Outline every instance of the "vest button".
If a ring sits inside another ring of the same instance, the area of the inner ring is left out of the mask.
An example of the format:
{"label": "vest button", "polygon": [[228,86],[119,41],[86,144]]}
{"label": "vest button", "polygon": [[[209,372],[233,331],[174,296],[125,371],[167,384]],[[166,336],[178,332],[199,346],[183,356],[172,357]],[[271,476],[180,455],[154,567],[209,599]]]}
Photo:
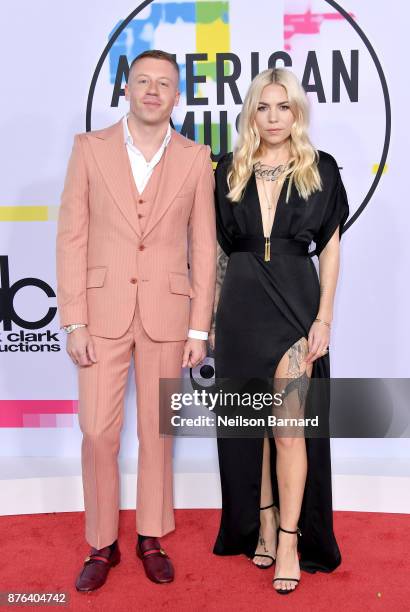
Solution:
{"label": "vest button", "polygon": [[131,278],[130,281],[130,283],[135,284],[137,283],[137,279],[135,278]]}
{"label": "vest button", "polygon": [[142,251],[146,248],[145,247],[143,244],[139,246],[139,250]]}
{"label": "vest button", "polygon": [[138,218],[142,218],[144,216],[142,214],[138,214]]}
{"label": "vest button", "polygon": [[140,204],[144,203],[144,200],[143,199],[139,199],[138,202]]}

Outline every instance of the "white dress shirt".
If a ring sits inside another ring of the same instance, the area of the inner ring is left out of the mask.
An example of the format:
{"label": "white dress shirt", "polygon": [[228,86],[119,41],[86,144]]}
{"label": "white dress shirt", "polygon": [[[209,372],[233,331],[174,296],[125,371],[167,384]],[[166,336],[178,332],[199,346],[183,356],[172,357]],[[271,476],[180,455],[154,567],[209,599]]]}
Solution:
{"label": "white dress shirt", "polygon": [[[123,119],[124,139],[135,183],[139,193],[142,193],[150,178],[155,167],[159,163],[171,137],[171,126],[169,125],[163,141],[159,149],[148,163],[141,151],[134,145],[132,136],[129,130],[128,123],[128,115],[124,115]],[[208,340],[208,332],[189,329],[188,333],[188,337],[197,339]]]}
{"label": "white dress shirt", "polygon": [[155,167],[161,159],[166,147],[170,141],[171,135],[171,127],[168,123],[168,128],[163,141],[159,149],[148,163],[141,151],[134,145],[132,136],[129,130],[127,118],[128,114],[123,117],[124,138],[132,171],[133,176],[139,193],[142,193],[150,178]]}

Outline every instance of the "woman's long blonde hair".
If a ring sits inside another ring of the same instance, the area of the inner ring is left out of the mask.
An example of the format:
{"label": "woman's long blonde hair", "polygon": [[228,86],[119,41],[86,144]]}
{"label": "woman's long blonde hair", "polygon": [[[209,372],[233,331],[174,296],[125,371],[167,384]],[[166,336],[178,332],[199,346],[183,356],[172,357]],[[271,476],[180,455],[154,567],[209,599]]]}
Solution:
{"label": "woman's long blonde hair", "polygon": [[311,142],[308,135],[309,113],[309,106],[306,94],[301,84],[293,72],[284,68],[276,68],[263,71],[254,78],[248,90],[244,101],[239,123],[239,137],[234,150],[231,168],[228,173],[229,199],[233,202],[237,202],[241,199],[246,185],[253,171],[253,164],[261,153],[262,144],[255,120],[257,110],[264,87],[273,83],[283,86],[287,93],[290,108],[295,118],[290,135],[290,162],[287,169],[278,180],[280,187],[289,175],[289,180],[286,197],[286,202],[288,201],[293,181],[301,198],[307,199],[312,192],[323,189],[317,165],[319,155],[317,150]]}

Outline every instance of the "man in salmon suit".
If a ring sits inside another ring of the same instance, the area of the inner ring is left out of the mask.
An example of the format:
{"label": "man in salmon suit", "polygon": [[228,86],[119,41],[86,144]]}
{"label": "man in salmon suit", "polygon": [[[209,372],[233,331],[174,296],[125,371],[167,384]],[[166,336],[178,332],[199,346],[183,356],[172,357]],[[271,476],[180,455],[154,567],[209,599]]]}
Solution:
{"label": "man in salmon suit", "polygon": [[67,331],[67,351],[78,368],[79,392],[79,422],[82,433],[82,470],[86,524],[85,535],[91,550],[76,581],[77,591],[92,591],[104,585],[110,569],[121,561],[118,543],[119,495],[119,477],[117,459],[123,415],[123,403],[130,360],[134,359],[137,396],[138,456],[136,554],[142,561],[147,576],[156,583],[172,582],[175,569],[158,539],[174,529],[172,454],[172,439],[159,434],[159,378],[180,378],[181,367],[196,367],[205,356],[214,298],[216,250],[214,201],[214,181],[209,147],[195,143],[170,128],[170,116],[179,99],[179,68],[172,55],[156,50],[142,53],[131,64],[125,95],[130,104],[129,113],[117,123],[105,129],[76,135],[62,195],[57,234],[57,293],[60,323]]}

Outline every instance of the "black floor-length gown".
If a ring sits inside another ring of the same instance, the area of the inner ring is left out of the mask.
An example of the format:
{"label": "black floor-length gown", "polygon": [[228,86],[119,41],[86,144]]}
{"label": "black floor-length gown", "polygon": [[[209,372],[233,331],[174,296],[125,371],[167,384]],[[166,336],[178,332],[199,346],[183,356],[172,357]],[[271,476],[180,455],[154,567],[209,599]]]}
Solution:
{"label": "black floor-length gown", "polygon": [[[256,239],[263,245],[263,227],[255,175],[251,175],[241,201],[236,204],[227,199],[227,175],[232,159],[232,153],[221,158],[216,169],[216,210],[218,243],[229,258],[217,308],[215,335],[215,373],[217,378],[273,377],[281,358],[294,343],[303,337],[307,338],[311,326],[318,313],[320,298],[319,279],[308,248],[314,240],[318,256],[338,226],[342,227],[349,214],[346,193],[336,161],[330,154],[320,151],[318,166],[324,188],[312,194],[307,201],[302,199],[293,184],[289,200],[285,202],[288,179],[284,182],[278,200],[271,233],[271,260],[265,263],[263,249],[249,247]],[[245,554],[252,557],[257,545],[260,523],[259,514],[263,449],[263,438],[223,438],[217,438],[222,494],[222,511],[220,527],[213,553],[220,555]],[[333,532],[330,444],[329,438],[307,438],[306,443],[308,468],[299,524],[302,534],[298,542],[301,569],[309,572],[334,570],[341,562],[340,552]],[[312,378],[330,378],[329,353],[313,362]],[[275,503],[279,506],[278,488],[276,474],[276,445],[270,437],[272,487]]]}

